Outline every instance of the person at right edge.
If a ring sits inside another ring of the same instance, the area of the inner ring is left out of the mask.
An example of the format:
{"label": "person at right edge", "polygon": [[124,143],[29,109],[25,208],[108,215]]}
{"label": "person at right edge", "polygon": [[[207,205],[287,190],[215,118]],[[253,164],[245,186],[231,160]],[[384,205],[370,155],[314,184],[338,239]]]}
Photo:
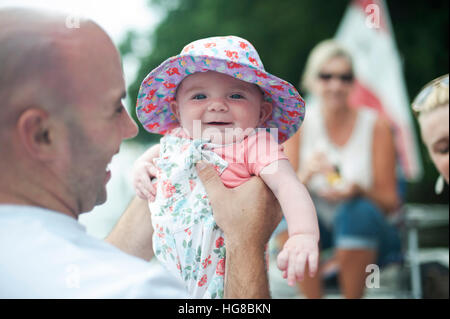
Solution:
{"label": "person at right edge", "polygon": [[[387,216],[399,207],[400,200],[397,188],[395,147],[392,132],[387,120],[368,108],[354,108],[349,106],[349,96],[355,83],[351,55],[342,47],[332,40],[326,40],[315,47],[309,56],[301,85],[316,98],[316,102],[311,104],[305,124],[298,133],[285,144],[286,152],[300,179],[307,187],[310,192],[318,213],[320,232],[320,250],[331,249],[332,258],[320,266],[318,274],[313,278],[307,278],[299,284],[302,292],[308,298],[321,298],[323,294],[322,284],[323,274],[337,272],[339,287],[345,298],[363,298],[368,265],[375,264],[380,267],[401,257],[401,244],[399,235],[394,226],[388,223]],[[277,238],[282,243],[285,236],[283,232]]]}

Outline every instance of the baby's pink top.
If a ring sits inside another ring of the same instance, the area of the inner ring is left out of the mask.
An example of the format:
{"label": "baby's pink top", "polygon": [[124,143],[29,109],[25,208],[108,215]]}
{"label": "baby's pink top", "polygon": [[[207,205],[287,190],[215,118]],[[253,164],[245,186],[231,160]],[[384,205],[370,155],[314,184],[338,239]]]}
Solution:
{"label": "baby's pink top", "polygon": [[[288,159],[283,150],[283,146],[277,143],[273,136],[265,130],[261,129],[254,134],[250,135],[240,142],[221,146],[215,148],[212,150],[228,162],[228,167],[221,173],[221,179],[225,186],[232,188],[236,187],[247,181],[253,176],[258,176],[263,168],[276,161],[284,159]],[[177,131],[175,135],[184,138],[191,138],[182,129]]]}

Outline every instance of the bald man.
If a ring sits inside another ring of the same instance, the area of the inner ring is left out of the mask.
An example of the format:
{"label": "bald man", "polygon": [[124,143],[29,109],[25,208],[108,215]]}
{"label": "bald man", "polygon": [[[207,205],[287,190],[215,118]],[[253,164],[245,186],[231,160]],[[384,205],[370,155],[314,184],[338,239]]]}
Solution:
{"label": "bald man", "polygon": [[[22,9],[0,9],[0,285],[0,298],[130,298],[187,297],[176,285],[168,287],[156,274],[151,272],[147,262],[152,257],[151,244],[152,230],[149,211],[145,202],[135,199],[105,242],[89,237],[78,221],[78,216],[106,200],[106,185],[111,176],[108,166],[113,156],[119,152],[121,141],[137,135],[137,127],[121,103],[126,94],[119,53],[106,33],[92,21],[82,20],[78,29],[65,26],[66,16]],[[264,262],[264,245],[281,218],[278,203],[260,180],[254,179],[237,189],[230,190],[225,188],[211,166],[201,165],[199,174],[209,194],[217,223],[224,230],[227,248],[225,296],[233,298],[269,298],[269,292]],[[232,214],[234,218],[222,218]]]}

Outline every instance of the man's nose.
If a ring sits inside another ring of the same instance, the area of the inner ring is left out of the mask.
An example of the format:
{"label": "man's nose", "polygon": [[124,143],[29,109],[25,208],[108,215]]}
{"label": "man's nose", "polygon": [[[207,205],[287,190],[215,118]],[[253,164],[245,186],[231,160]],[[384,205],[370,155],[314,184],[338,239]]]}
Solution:
{"label": "man's nose", "polygon": [[137,125],[127,112],[126,111],[126,116],[124,116],[123,131],[123,139],[127,139],[132,138],[136,136],[138,132],[138,127]]}
{"label": "man's nose", "polygon": [[224,112],[228,111],[228,107],[223,99],[217,99],[213,101],[212,100],[208,107],[208,111],[214,112]]}

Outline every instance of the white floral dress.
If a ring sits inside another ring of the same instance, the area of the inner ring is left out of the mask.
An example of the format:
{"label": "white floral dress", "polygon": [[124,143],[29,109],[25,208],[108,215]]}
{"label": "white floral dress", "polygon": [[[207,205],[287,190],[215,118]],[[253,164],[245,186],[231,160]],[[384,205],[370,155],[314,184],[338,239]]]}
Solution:
{"label": "white floral dress", "polygon": [[153,246],[155,254],[159,260],[163,264],[173,273],[184,281],[189,294],[194,298],[223,298],[224,290],[225,256],[226,254],[223,233],[218,227],[214,220],[211,207],[204,188],[197,175],[195,165],[200,159],[214,164],[218,172],[222,173],[227,166],[227,162],[210,149],[214,146],[203,140],[194,140],[166,134],[160,141],[160,157],[155,164],[159,168],[156,200],[149,204],[154,231],[153,240]]}

